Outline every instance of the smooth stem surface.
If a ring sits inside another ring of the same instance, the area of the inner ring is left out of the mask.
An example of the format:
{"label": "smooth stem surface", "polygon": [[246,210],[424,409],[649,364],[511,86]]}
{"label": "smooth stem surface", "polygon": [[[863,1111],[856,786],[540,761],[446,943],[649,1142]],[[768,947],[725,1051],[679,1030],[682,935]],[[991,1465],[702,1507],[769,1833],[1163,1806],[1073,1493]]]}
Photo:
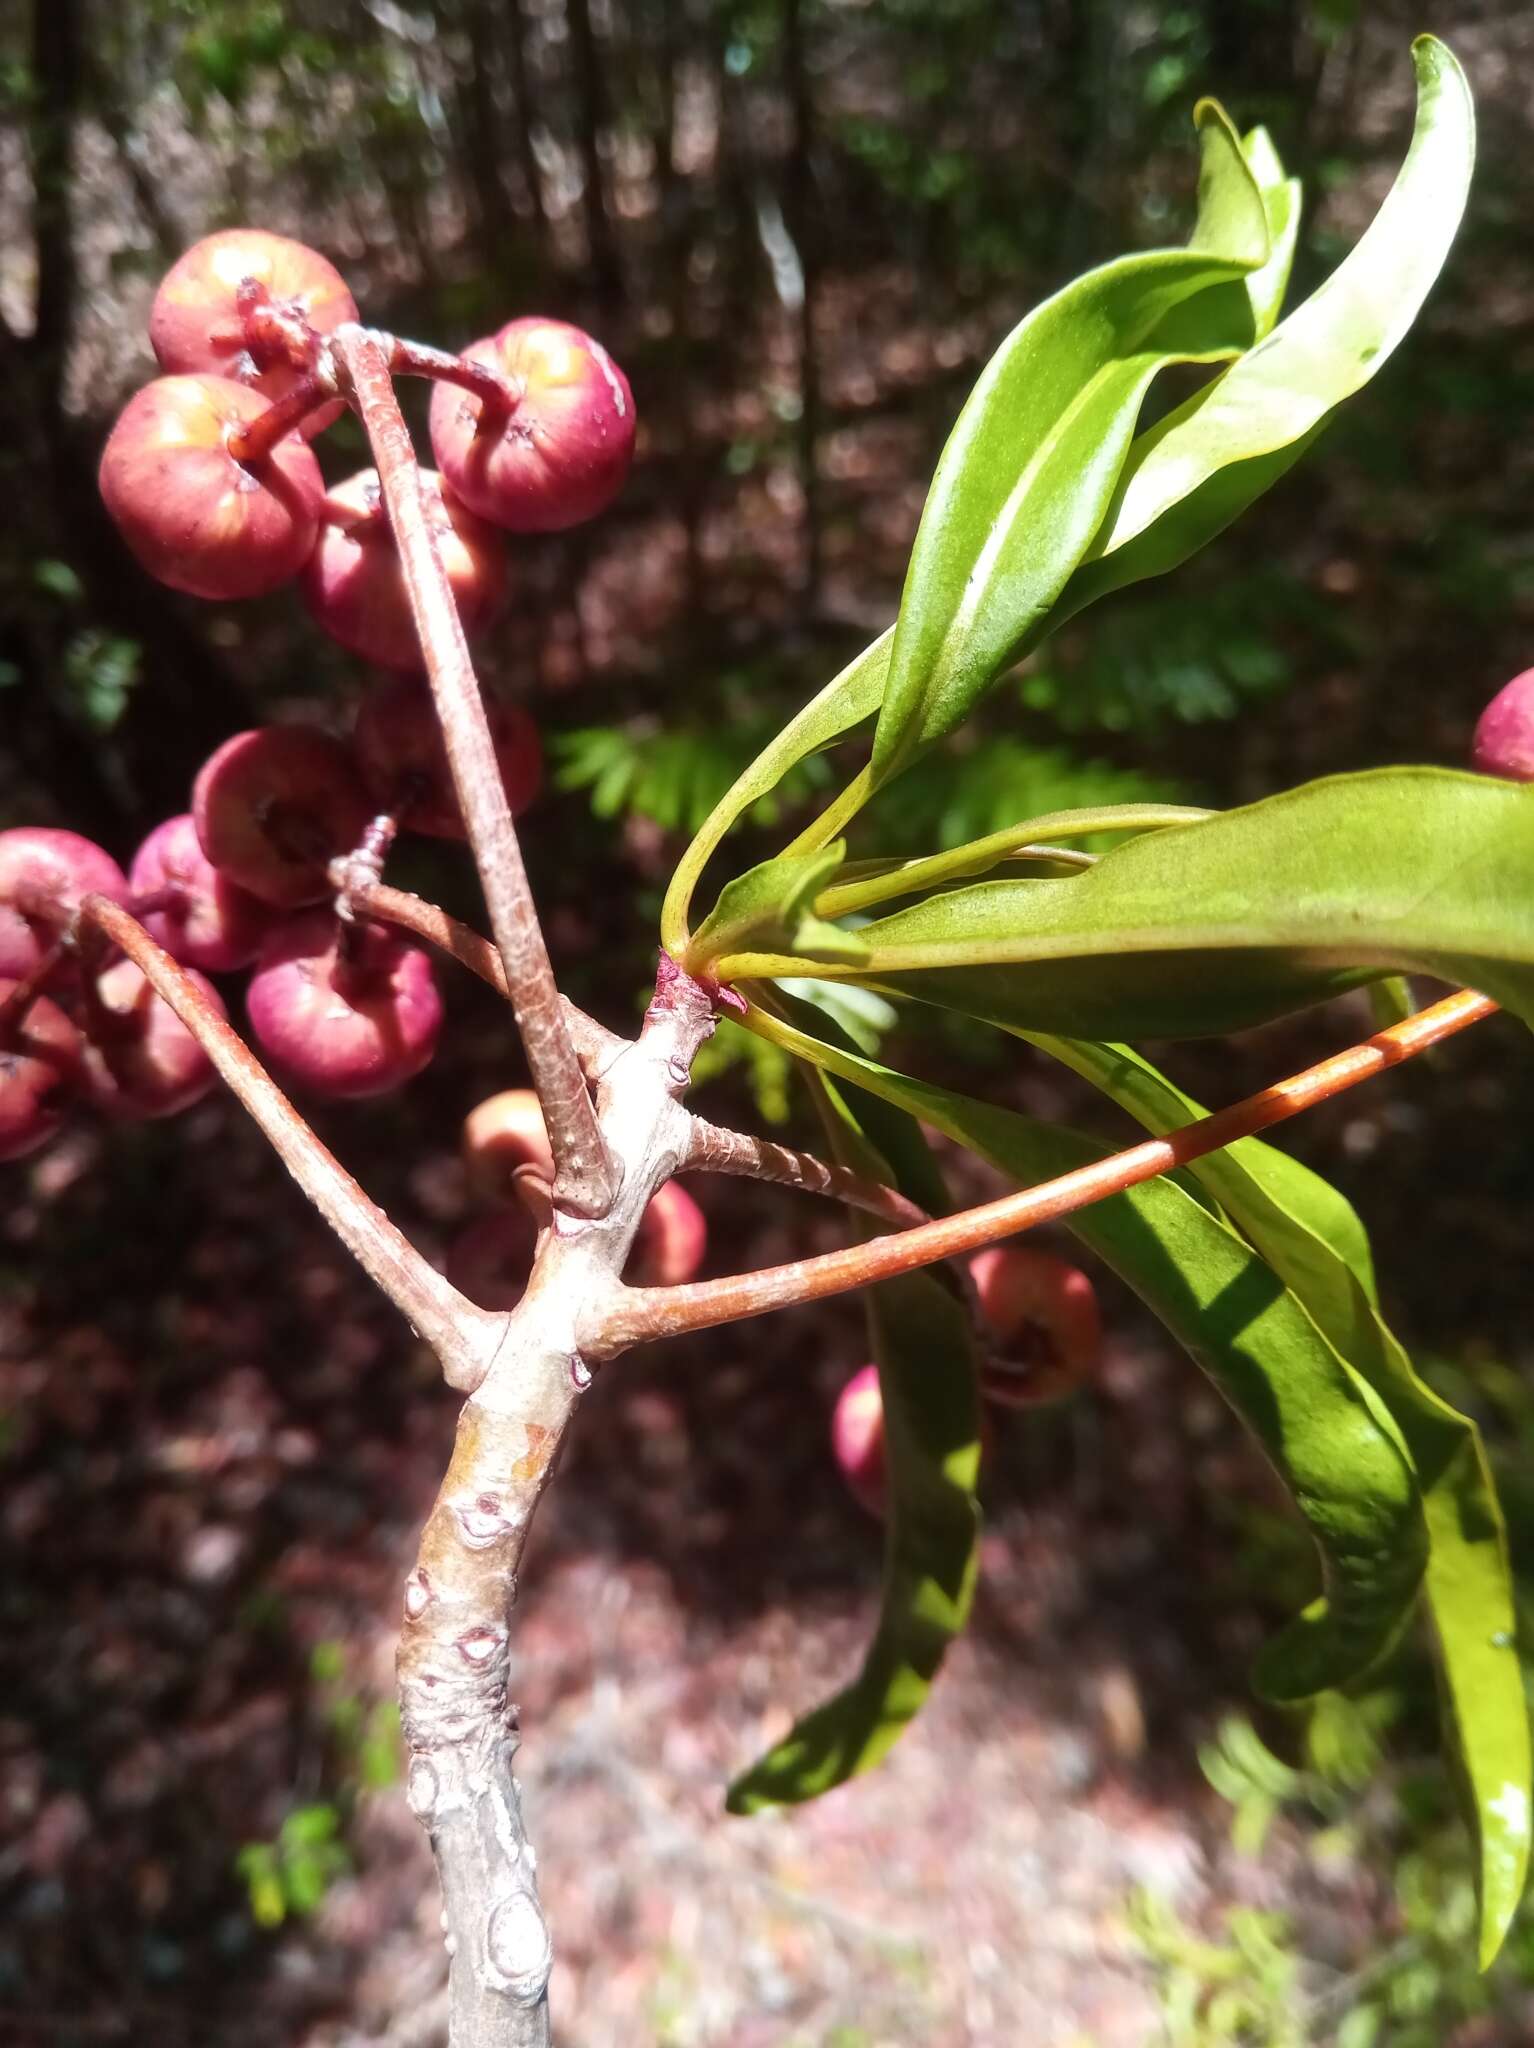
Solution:
{"label": "smooth stem surface", "polygon": [[[720,1281],[622,1291],[616,1304],[597,1304],[592,1315],[586,1355],[605,1359],[637,1343],[729,1323],[772,1310],[805,1304],[896,1276],[945,1258],[965,1254],[1128,1189],[1265,1129],[1416,1055],[1496,1011],[1495,1002],[1463,990],[1413,1017],[1217,1113],[1023,1191],[944,1219],[821,1256]],[[781,1037],[773,1019],[752,1017],[764,1037]],[[859,1068],[849,1077],[872,1089],[877,1082]]]}
{"label": "smooth stem surface", "polygon": [[264,1132],[290,1174],[350,1252],[440,1358],[449,1384],[466,1389],[479,1384],[501,1320],[475,1307],[429,1264],[330,1153],[243,1041],[178,964],[127,911],[105,897],[92,894],[83,899],[78,916],[105,934],[139,969],[198,1042],[226,1084]]}
{"label": "smooth stem surface", "polygon": [[577,1217],[605,1215],[613,1194],[607,1158],[588,1091],[564,1020],[551,966],[532,898],[489,727],[461,623],[428,514],[415,452],[394,392],[385,347],[375,335],[355,325],[342,325],[330,339],[341,381],[365,426],[400,557],[404,579],[463,818],[479,871],[494,938],[556,1163],[555,1204]]}

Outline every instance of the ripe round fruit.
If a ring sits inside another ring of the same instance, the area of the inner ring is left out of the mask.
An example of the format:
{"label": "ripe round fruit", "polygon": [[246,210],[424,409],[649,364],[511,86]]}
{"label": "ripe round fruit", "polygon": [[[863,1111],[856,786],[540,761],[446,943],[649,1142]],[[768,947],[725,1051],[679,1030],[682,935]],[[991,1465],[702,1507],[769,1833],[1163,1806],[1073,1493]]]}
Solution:
{"label": "ripe round fruit", "polygon": [[537,1230],[533,1217],[521,1203],[511,1203],[477,1219],[457,1235],[449,1249],[446,1262],[446,1278],[470,1300],[485,1310],[505,1313],[516,1307],[526,1288],[536,1246]]}
{"label": "ripe round fruit", "polygon": [[[377,472],[366,468],[330,491],[318,541],[301,576],[301,589],[313,617],[323,630],[350,652],[385,667],[417,673],[422,659],[392,528],[381,508]],[[507,578],[505,547],[499,532],[443,490],[440,476],[428,470],[421,477],[429,518],[466,635],[472,635],[489,623],[505,598]]]}
{"label": "ripe round fruit", "polygon": [[327,871],[330,860],[357,847],[373,813],[347,747],[319,729],[297,724],[257,728],[234,736],[215,751],[198,774],[193,789],[192,815],[201,850],[216,869],[267,905],[289,909],[321,901],[330,893]]}
{"label": "ripe round fruit", "polygon": [[696,1201],[675,1181],[667,1181],[655,1193],[645,1210],[633,1245],[625,1277],[636,1286],[676,1286],[694,1279],[703,1264],[707,1239],[706,1221]]}
{"label": "ripe round fruit", "polygon": [[[152,988],[136,964],[123,959],[96,976],[93,1001],[86,1006],[85,1078],[90,1097],[105,1114],[124,1121],[152,1120],[172,1116],[192,1105],[210,1090],[218,1076],[194,1036]],[[189,969],[188,974],[221,1016],[226,1013],[220,996],[201,974]]]}
{"label": "ripe round fruit", "polygon": [[[426,835],[462,839],[466,836],[429,687],[415,678],[399,678],[368,692],[359,710],[353,740],[362,775],[376,804],[397,816],[403,828]],[[535,721],[519,706],[488,699],[486,707],[495,752],[512,815],[520,815],[536,797],[542,779],[542,750]]]}
{"label": "ripe round fruit", "polygon": [[1534,781],[1534,668],[1516,675],[1490,700],[1477,723],[1472,744],[1472,765],[1483,773],[1520,781]]}
{"label": "ripe round fruit", "polygon": [[437,383],[430,408],[430,434],[439,467],[450,489],[480,516],[514,532],[560,531],[596,516],[613,500],[625,479],[633,453],[636,419],[629,381],[600,344],[579,329],[557,320],[526,316],[462,351],[466,358],[486,364],[520,387],[523,396],[511,412],[479,429],[482,400],[454,384]]}
{"label": "ripe round fruit", "polygon": [[500,1092],[480,1103],[464,1121],[462,1147],[471,1183],[479,1194],[494,1201],[511,1200],[513,1175],[520,1166],[532,1166],[552,1183],[554,1164],[539,1100],[532,1089],[514,1089]]}
{"label": "ripe round fruit", "polygon": [[18,980],[34,971],[54,937],[65,926],[84,894],[100,893],[124,905],[129,899],[129,883],[116,862],[94,842],[68,830],[40,827],[20,827],[0,833],[0,975]]}
{"label": "ripe round fruit", "polygon": [[161,582],[197,597],[221,601],[267,594],[296,575],[315,545],[324,483],[309,447],[290,432],[261,460],[246,466],[235,459],[226,443],[269,409],[264,396],[224,377],[186,375],[157,379],[135,394],[119,417],[103,450],[98,479],[103,502],[141,565]]}
{"label": "ripe round fruit", "polygon": [[1049,1253],[1030,1246],[992,1246],[974,1255],[969,1265],[985,1323],[1005,1363],[986,1372],[983,1385],[988,1398],[1023,1406],[1055,1399],[1079,1386],[1095,1372],[1102,1349],[1101,1317],[1093,1284],[1084,1272]]}
{"label": "ripe round fruit", "polygon": [[[144,841],[132,860],[129,877],[137,913],[148,931],[177,961],[209,973],[231,972],[251,964],[274,921],[274,911],[213,867],[203,852],[190,813],[162,822]],[[164,898],[159,908],[147,908],[148,902]]]}
{"label": "ripe round fruit", "polygon": [[861,1367],[843,1387],[834,1408],[831,1425],[832,1454],[852,1495],[869,1514],[881,1519],[885,1510],[886,1484],[885,1434],[882,1396],[877,1365],[871,1363]]}
{"label": "ripe round fruit", "polygon": [[[0,1033],[0,1162],[22,1158],[45,1144],[60,1128],[81,1078],[83,1043],[79,1031],[65,1013],[46,997],[33,997],[25,1016]],[[4,1004],[18,985],[14,979],[0,979],[0,1005]]]}
{"label": "ripe round fruit", "polygon": [[[169,373],[212,371],[250,387],[273,402],[300,383],[311,367],[303,335],[304,325],[321,335],[357,318],[357,307],[342,277],[324,257],[302,243],[262,230],[235,228],[209,235],[184,253],[162,280],[151,310],[148,335],[160,366]],[[308,438],[335,419],[343,408],[338,400],[308,416],[299,430]],[[242,305],[242,287],[252,315]]]}
{"label": "ripe round fruit", "polygon": [[251,1029],[274,1063],[293,1081],[325,1097],[358,1098],[390,1091],[423,1070],[435,1052],[444,1014],[430,959],[424,951],[377,924],[346,927],[327,908],[303,913],[285,922],[269,937],[247,991]]}

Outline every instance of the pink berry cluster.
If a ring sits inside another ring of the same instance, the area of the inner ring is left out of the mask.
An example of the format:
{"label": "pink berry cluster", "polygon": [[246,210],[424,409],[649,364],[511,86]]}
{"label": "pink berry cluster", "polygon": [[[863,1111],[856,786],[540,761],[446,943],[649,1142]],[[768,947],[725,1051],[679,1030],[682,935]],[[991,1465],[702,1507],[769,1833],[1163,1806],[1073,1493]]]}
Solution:
{"label": "pink berry cluster", "polygon": [[[399,828],[437,836],[464,836],[437,723],[425,683],[398,676],[365,697],[349,743],[315,726],[291,723],[237,733],[215,751],[195,777],[189,811],[157,825],[134,854],[126,875],[102,848],[72,832],[25,827],[0,834],[0,999],[31,981],[23,1039],[12,1045],[0,1027],[0,1157],[19,1157],[52,1136],[73,1092],[122,1118],[164,1116],[190,1105],[213,1084],[213,1070],[194,1040],[127,961],[90,971],[91,948],[71,934],[71,917],[83,895],[98,891],[127,908],[223,1009],[208,977],[253,969],[245,997],[252,1035],[284,1080],[317,1095],[350,1099],[388,1091],[420,1072],[434,1054],[443,1016],[434,970],[426,950],[382,926],[338,915],[330,869],[336,858],[375,846],[380,855]],[[536,727],[519,708],[498,706],[491,721],[504,783],[515,812],[536,795],[542,769]]]}
{"label": "pink berry cluster", "polygon": [[[509,1311],[521,1297],[533,1262],[538,1228],[533,1208],[518,1192],[528,1177],[546,1184],[553,1178],[553,1160],[537,1095],[527,1089],[500,1092],[479,1104],[464,1122],[463,1151],[471,1186],[486,1207],[455,1239],[448,1253],[447,1275],[464,1295],[485,1309]],[[698,1276],[706,1252],[707,1229],[701,1208],[678,1182],[668,1180],[651,1198],[641,1222],[624,1276],[632,1285],[677,1286]]]}
{"label": "pink berry cluster", "polygon": [[[211,601],[260,596],[296,578],[317,624],[343,647],[381,666],[411,670],[419,663],[408,606],[375,472],[362,470],[328,492],[310,443],[342,409],[326,381],[328,337],[357,318],[357,307],[341,275],[317,251],[264,230],[234,229],[211,235],[183,254],[160,285],[150,315],[149,338],[164,374],[137,392],[119,417],[103,452],[98,481],[107,507],[142,566],[168,586]],[[525,316],[470,346],[456,362],[494,372],[504,403],[443,380],[434,392],[429,429],[439,471],[423,473],[429,511],[467,633],[487,626],[505,600],[508,573],[500,533],[552,532],[588,520],[607,507],[625,479],[634,447],[635,413],[628,381],[600,344],[566,322]],[[410,366],[441,377],[456,360],[418,354]]]}
{"label": "pink berry cluster", "polygon": [[[368,689],[348,740],[295,723],[237,733],[198,772],[187,812],[156,827],[123,871],[106,851],[72,832],[30,827],[0,833],[0,1159],[20,1158],[46,1142],[81,1101],[119,1118],[167,1117],[198,1099],[215,1080],[207,1055],[134,965],[74,922],[81,898],[95,891],[130,909],[222,1014],[224,1001],[207,977],[251,970],[246,1003],[252,1035],[283,1079],[324,1097],[362,1097],[399,1086],[432,1059],[443,1011],[428,954],[390,929],[339,914],[331,865],[357,854],[376,869],[397,831],[465,837],[420,654],[397,551],[374,471],[363,471],[327,491],[310,441],[340,414],[329,339],[358,312],[341,275],[312,249],[273,234],[240,228],[199,241],[166,274],[150,311],[150,340],[164,374],[136,394],[114,425],[100,464],[101,496],[139,562],[167,586],[214,601],[260,595],[296,578],[316,622],[346,649],[393,673]],[[430,412],[437,471],[421,473],[427,510],[466,631],[483,629],[506,600],[505,534],[561,529],[600,513],[622,485],[634,447],[634,408],[627,380],[598,343],[564,322],[519,318],[456,358],[405,347],[406,368],[449,379],[476,363],[468,388],[442,381]],[[491,731],[509,803],[519,813],[536,795],[543,771],[537,727],[520,707],[489,705]]]}

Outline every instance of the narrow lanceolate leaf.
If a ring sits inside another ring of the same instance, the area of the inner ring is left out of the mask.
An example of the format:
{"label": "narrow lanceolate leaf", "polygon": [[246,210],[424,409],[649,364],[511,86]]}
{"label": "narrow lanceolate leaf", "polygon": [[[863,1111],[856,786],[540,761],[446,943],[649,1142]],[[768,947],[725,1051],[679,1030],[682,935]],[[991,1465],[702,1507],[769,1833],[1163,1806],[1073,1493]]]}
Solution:
{"label": "narrow lanceolate leaf", "polygon": [[[859,966],[821,969],[1013,1027],[1090,1038],[1203,1035],[1247,1028],[1396,969],[1468,984],[1534,1023],[1534,787],[1447,770],[1403,768],[1328,778],[1202,822],[1144,835],[1107,854],[1090,870],[1067,879],[997,880],[956,889],[860,928],[867,954]],[[793,958],[719,961],[724,979],[797,972]]]}
{"label": "narrow lanceolate leaf", "polygon": [[1445,45],[1426,35],[1413,44],[1418,100],[1415,130],[1403,168],[1374,222],[1334,274],[1256,346],[1133,443],[1098,538],[1061,598],[1052,625],[1115,588],[1170,569],[1198,550],[1284,474],[1322,429],[1334,410],[1373,378],[1412,325],[1447,257],[1465,206],[1475,149],[1473,103],[1461,68]]}
{"label": "narrow lanceolate leaf", "polygon": [[[1255,1682],[1270,1698],[1292,1701],[1360,1677],[1394,1642],[1411,1612],[1427,1560],[1428,1538],[1420,1494],[1400,1432],[1374,1390],[1340,1355],[1295,1294],[1238,1231],[1203,1207],[1179,1176],[1160,1179],[1082,1209],[1067,1219],[1070,1228],[1132,1287],[1199,1364],[1258,1439],[1310,1529],[1321,1555],[1326,1597],[1288,1626],[1260,1657]],[[1027,1185],[1071,1169],[1109,1149],[1081,1134],[1042,1124],[906,1077],[756,1012],[750,1024],[796,1055],[912,1113]]]}
{"label": "narrow lanceolate leaf", "polygon": [[[1194,1162],[1190,1170],[1287,1285],[1343,1358],[1368,1381],[1397,1424],[1417,1471],[1430,1543],[1424,1587],[1441,1678],[1449,1736],[1460,1760],[1459,1787],[1477,1853],[1481,1965],[1494,1959],[1522,1895],[1529,1859],[1531,1748],[1521,1666],[1515,1645],[1516,1614],[1504,1525],[1483,1443],[1476,1425],[1425,1385],[1377,1310],[1364,1228],[1341,1193],[1286,1154],[1254,1138]],[[1100,1087],[1154,1133],[1162,1134],[1206,1113],[1129,1048],[1030,1035],[1030,1039]]]}
{"label": "narrow lanceolate leaf", "polygon": [[917,751],[959,725],[981,693],[1035,635],[1104,520],[1148,385],[1160,369],[1174,362],[1219,361],[1250,345],[1253,311],[1240,281],[1269,256],[1267,219],[1261,195],[1226,116],[1210,101],[1198,109],[1202,155],[1199,221],[1191,247],[1119,258],[1079,278],[1029,314],[994,355],[958,419],[937,469],[912,553],[874,743],[871,781],[882,784]]}
{"label": "narrow lanceolate leaf", "polygon": [[861,963],[868,951],[856,935],[816,916],[811,906],[842,866],[846,848],[842,842],[811,853],[781,855],[748,871],[724,888],[714,909],[690,940],[687,959],[690,971],[701,972],[720,954],[744,950],[789,951],[806,960]]}
{"label": "narrow lanceolate leaf", "polygon": [[1278,318],[1290,276],[1301,217],[1302,190],[1298,179],[1286,177],[1278,153],[1265,128],[1257,127],[1242,139],[1242,153],[1261,194],[1267,222],[1270,247],[1269,259],[1245,280],[1246,292],[1253,311],[1255,338],[1260,341],[1271,331]]}
{"label": "narrow lanceolate leaf", "polygon": [[[915,1273],[868,1290],[867,1303],[871,1345],[879,1367],[885,1431],[886,1497],[885,1563],[879,1622],[862,1670],[848,1687],[800,1721],[778,1745],[731,1786],[727,1806],[736,1813],[810,1799],[879,1762],[921,1708],[948,1645],[967,1620],[976,1574],[978,1513],[975,1491],[979,1465],[977,1367],[968,1315],[941,1273]],[[861,1127],[863,1096],[827,1085],[824,1092],[832,1123],[832,1149],[839,1163],[883,1180],[901,1180]],[[914,1123],[906,1117],[902,1144],[926,1149]],[[901,1115],[875,1103],[882,1120]]]}
{"label": "narrow lanceolate leaf", "polygon": [[883,694],[894,629],[889,630],[869,646],[804,707],[726,792],[683,856],[668,887],[661,918],[662,943],[673,956],[681,960],[689,945],[688,918],[691,900],[708,861],[741,816],[779,784],[785,774],[801,760],[827,747],[876,711]]}

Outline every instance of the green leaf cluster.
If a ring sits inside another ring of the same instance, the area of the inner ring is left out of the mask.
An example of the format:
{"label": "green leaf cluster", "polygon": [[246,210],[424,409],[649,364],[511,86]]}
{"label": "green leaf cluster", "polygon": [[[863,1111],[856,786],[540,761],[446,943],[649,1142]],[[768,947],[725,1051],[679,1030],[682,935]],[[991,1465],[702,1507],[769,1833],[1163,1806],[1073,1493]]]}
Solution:
{"label": "green leaf cluster", "polygon": [[[1083,1075],[1154,1132],[1202,1113],[1123,1040],[1237,1031],[1406,971],[1473,985],[1534,1024],[1534,789],[1425,767],[1330,777],[1218,816],[1158,802],[1048,802],[912,856],[896,834],[851,860],[846,835],[866,806],[917,773],[1016,662],[1083,607],[1184,561],[1285,473],[1409,331],[1448,254],[1464,205],[1475,143],[1472,106],[1460,66],[1439,41],[1416,42],[1417,121],[1403,168],[1373,223],[1325,284],[1285,313],[1300,195],[1261,129],[1242,137],[1213,102],[1197,108],[1201,166],[1197,220],[1186,248],[1144,251],[1098,267],[1028,313],[983,372],[938,463],[893,627],[844,669],[735,777],[684,854],[662,908],[662,941],[687,967],[743,989],[750,1028],[811,1072],[844,1155],[863,1146],[896,1178],[919,1119],[1026,1186],[1102,1155],[1099,1142],[920,1082],[856,1048],[824,1015],[826,989],[912,1001],[1016,1034]],[[1381,1317],[1364,1229],[1340,1195],[1274,1148],[1251,1141],[1075,1213],[1068,1224],[1154,1311],[1247,1424],[1289,1492],[1319,1557],[1324,1593],[1264,1650],[1255,1679],[1270,1699],[1299,1702],[1362,1680],[1399,1640],[1420,1602],[1430,1622],[1465,1815],[1476,1843],[1481,1961],[1495,1955],[1522,1892],[1529,1849],[1530,1752],[1503,1522],[1476,1425],[1423,1383]],[[735,1789],[737,1806],[808,1796],[878,1756],[912,1712],[967,1601],[961,1545],[963,1344],[939,1280],[875,1289],[873,1317],[897,1454],[896,1504],[883,1614],[865,1674]],[[867,730],[868,761],[817,819],[777,854],[729,880],[696,924],[692,895],[734,824],[859,727]],[[1141,408],[1160,373],[1179,364],[1199,377],[1189,397],[1145,427]],[[785,1010],[784,979],[821,990],[813,1031]],[[871,1140],[866,1103],[900,1112],[899,1144]]]}

